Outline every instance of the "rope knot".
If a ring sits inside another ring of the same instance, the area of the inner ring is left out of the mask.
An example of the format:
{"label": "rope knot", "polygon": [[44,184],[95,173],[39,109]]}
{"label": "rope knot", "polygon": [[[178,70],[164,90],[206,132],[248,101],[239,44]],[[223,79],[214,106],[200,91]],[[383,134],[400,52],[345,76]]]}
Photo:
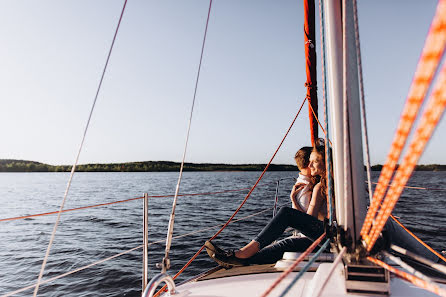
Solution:
{"label": "rope knot", "polygon": [[304,85],[305,87],[311,90],[315,90],[316,92],[317,88],[317,84],[314,84],[314,85],[310,83],[306,82]]}

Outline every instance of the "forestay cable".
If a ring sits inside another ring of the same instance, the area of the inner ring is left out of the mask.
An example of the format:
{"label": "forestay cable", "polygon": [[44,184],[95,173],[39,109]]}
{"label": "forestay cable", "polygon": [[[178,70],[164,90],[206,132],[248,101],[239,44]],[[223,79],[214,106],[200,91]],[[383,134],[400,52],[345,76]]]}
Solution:
{"label": "forestay cable", "polygon": [[105,74],[111,55],[117,35],[120,26],[127,2],[127,0],[125,0],[123,6],[121,13],[114,35],[108,54],[106,61],[96,93],[89,115],[78,152],[70,174],[70,175],[65,192],[58,214],[51,236],[44,259],[42,264],[33,295],[35,297],[38,291],[40,282],[42,278],[47,260],[50,252],[55,235],[60,219],[63,208],[66,201],[73,177],[86,136],[90,122],[103,81]]}
{"label": "forestay cable", "polygon": [[174,223],[175,213],[176,206],[181,182],[183,169],[186,155],[190,132],[193,114],[196,97],[201,69],[207,34],[209,21],[211,10],[212,4],[212,0],[210,0],[208,12],[205,29],[202,45],[200,58],[195,85],[194,93],[192,103],[186,137],[182,160],[180,170],[173,203],[172,210],[169,222],[166,243],[165,255],[161,264],[162,272],[164,272],[170,268],[169,258],[169,254],[172,240]]}

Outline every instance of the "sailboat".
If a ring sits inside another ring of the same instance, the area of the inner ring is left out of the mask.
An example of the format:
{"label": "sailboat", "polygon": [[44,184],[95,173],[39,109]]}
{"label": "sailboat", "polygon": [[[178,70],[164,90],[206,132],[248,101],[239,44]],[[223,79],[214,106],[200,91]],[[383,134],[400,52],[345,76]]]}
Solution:
{"label": "sailboat", "polygon": [[[166,272],[170,230],[166,244],[166,256],[163,260],[161,273],[152,279],[142,296],[154,296],[158,286],[165,282],[170,295],[187,296],[393,296],[446,296],[446,266],[437,264],[398,246],[382,234],[384,223],[390,218],[384,214],[392,206],[387,197],[395,192],[392,188],[382,203],[379,192],[389,185],[388,180],[379,184],[374,196],[370,188],[371,207],[367,211],[364,164],[364,148],[368,149],[367,136],[363,144],[363,131],[366,127],[365,118],[361,119],[361,113],[364,114],[362,76],[357,17],[356,0],[333,1],[322,1],[321,8],[322,25],[326,40],[323,51],[323,64],[328,83],[326,91],[329,99],[330,117],[330,130],[327,123],[325,130],[326,145],[332,142],[334,173],[327,168],[327,175],[334,175],[334,202],[329,192],[328,204],[333,212],[333,202],[336,206],[336,221],[330,216],[329,229],[303,254],[285,253],[283,259],[274,265],[258,265],[242,267],[218,267],[176,287],[174,281]],[[441,15],[446,13],[446,1],[440,1],[436,17],[431,28],[434,35],[446,24]],[[405,158],[401,167],[406,168],[406,173],[396,172],[397,182],[390,186],[404,188],[404,175],[410,175],[411,156]],[[446,104],[442,86],[444,77],[440,77],[432,96],[441,97],[435,102],[442,113]],[[314,72],[310,70],[307,82],[310,110],[315,108]],[[385,180],[386,170],[394,170],[399,153],[391,153],[380,178]],[[312,48],[311,40],[315,37],[305,27],[307,59],[311,68]],[[436,279],[430,278],[414,268],[420,268],[423,264],[439,270]],[[413,263],[419,261],[418,265],[411,266],[386,252],[389,247],[401,257],[407,256]],[[317,134],[317,123],[311,119],[313,145]],[[304,1],[307,15],[314,8],[312,1]],[[333,254],[321,256],[330,241]],[[385,257],[394,261],[398,266],[392,266],[382,261]],[[423,52],[420,65],[425,57],[430,63],[433,57]],[[415,94],[412,89],[408,100],[426,95]],[[423,124],[440,121],[441,114],[435,119],[426,120]],[[318,252],[309,256],[317,244],[321,246]],[[402,136],[397,134],[395,142],[401,144]],[[329,237],[322,246],[323,235]],[[420,150],[411,149],[410,153],[414,154]],[[419,69],[414,81],[420,78]],[[426,290],[421,292],[414,284]],[[433,41],[428,38],[426,47]],[[398,133],[403,133],[404,128],[399,128]],[[327,161],[331,158],[327,149]],[[402,267],[411,273],[401,271]],[[405,230],[396,228],[399,233]],[[403,117],[408,116],[405,109]],[[408,125],[403,118],[402,123]]]}
{"label": "sailboat", "polygon": [[[228,269],[216,267],[197,276],[181,284],[175,284],[174,277],[170,276],[168,271],[169,261],[168,257],[161,261],[162,272],[148,283],[147,274],[143,281],[144,291],[142,296],[151,296],[163,293],[155,289],[165,283],[170,295],[185,296],[278,296],[360,296],[366,295],[415,296],[433,296],[432,291],[441,294],[446,288],[442,277],[429,277],[424,283],[430,284],[429,291],[423,290],[394,276],[396,272],[389,273],[389,269],[402,269],[398,266],[382,267],[367,260],[368,255],[365,249],[372,240],[361,235],[361,229],[366,218],[368,200],[364,184],[365,177],[363,152],[366,145],[363,140],[363,134],[365,130],[362,126],[360,97],[361,89],[359,67],[358,38],[355,34],[356,14],[355,10],[356,0],[342,0],[322,1],[323,20],[326,42],[324,53],[326,63],[327,91],[330,124],[326,136],[326,143],[332,143],[334,167],[334,187],[337,222],[332,222],[333,235],[338,235],[324,242],[332,244],[333,254],[315,252],[324,250],[315,246],[313,252],[305,254],[287,253],[281,261],[272,265],[254,265]],[[312,97],[311,81],[307,81],[308,97]],[[418,267],[430,262],[417,257]],[[317,122],[313,118],[312,122],[313,132],[317,131]],[[312,48],[311,36],[306,43],[308,49]],[[171,240],[168,236],[165,246],[170,245]],[[168,235],[175,224],[173,219]],[[179,186],[175,194],[179,195]],[[401,249],[401,256],[406,252]],[[440,1],[441,6],[446,1]],[[318,137],[313,133],[313,139]],[[313,100],[311,106],[315,108]],[[419,276],[415,272],[417,281]]]}

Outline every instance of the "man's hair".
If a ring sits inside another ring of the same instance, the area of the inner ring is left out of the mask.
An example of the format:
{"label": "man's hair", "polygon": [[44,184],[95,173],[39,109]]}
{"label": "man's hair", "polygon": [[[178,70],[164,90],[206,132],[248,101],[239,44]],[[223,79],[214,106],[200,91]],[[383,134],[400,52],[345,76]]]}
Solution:
{"label": "man's hair", "polygon": [[312,147],[303,147],[297,151],[294,157],[298,168],[301,170],[308,167],[309,165],[309,161],[310,155],[313,149]]}

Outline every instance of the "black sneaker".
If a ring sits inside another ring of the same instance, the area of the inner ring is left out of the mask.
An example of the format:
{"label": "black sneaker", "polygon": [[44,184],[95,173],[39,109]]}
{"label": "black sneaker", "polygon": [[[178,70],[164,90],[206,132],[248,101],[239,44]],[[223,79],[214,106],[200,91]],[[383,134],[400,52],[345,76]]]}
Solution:
{"label": "black sneaker", "polygon": [[223,255],[227,253],[228,252],[220,248],[215,244],[210,241],[206,241],[205,244],[206,249],[209,256],[212,258],[214,254],[221,254]]}
{"label": "black sneaker", "polygon": [[211,258],[213,259],[221,266],[228,269],[234,267],[246,266],[250,264],[248,264],[246,259],[237,258],[235,255],[235,252],[231,250],[231,251],[226,252],[226,254],[217,254],[217,253],[212,257]]}

